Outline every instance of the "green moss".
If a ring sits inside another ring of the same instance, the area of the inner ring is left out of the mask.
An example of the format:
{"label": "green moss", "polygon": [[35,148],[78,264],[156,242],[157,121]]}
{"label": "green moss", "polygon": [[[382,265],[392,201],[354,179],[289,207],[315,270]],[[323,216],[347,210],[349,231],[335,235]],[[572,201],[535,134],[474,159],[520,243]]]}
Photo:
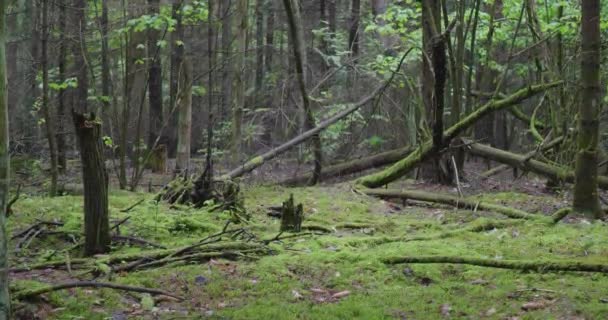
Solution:
{"label": "green moss", "polygon": [[[278,219],[267,216],[267,206],[278,205],[293,193],[296,201],[304,204],[305,224],[325,226],[373,226],[373,235],[359,230],[341,229],[330,234],[286,240],[281,244],[271,244],[277,253],[255,261],[241,260],[237,262],[221,260],[213,263],[172,266],[113,276],[112,281],[124,284],[160,288],[187,297],[183,303],[165,302],[158,304],[159,310],[180,310],[160,312],[160,319],[180,318],[196,319],[205,314],[212,314],[212,318],[245,319],[388,319],[399,318],[436,319],[441,317],[441,305],[450,305],[452,318],[483,318],[490,310],[493,315],[486,317],[499,319],[517,316],[524,319],[555,318],[570,315],[593,319],[608,314],[608,305],[601,302],[608,288],[608,276],[567,273],[529,274],[515,271],[456,265],[409,265],[387,266],[380,260],[390,256],[446,255],[498,259],[554,259],[560,261],[574,260],[592,263],[608,263],[608,235],[603,224],[558,224],[553,227],[535,221],[524,221],[498,229],[474,232],[476,227],[489,224],[486,217],[509,224],[502,216],[484,212],[452,209],[440,206],[429,208],[406,207],[397,211],[384,202],[355,194],[347,186],[287,189],[274,186],[247,186],[242,189],[252,221],[247,227],[262,240],[277,236],[280,225]],[[226,217],[198,209],[176,210],[148,199],[129,213],[119,212],[142,198],[152,199],[154,195],[113,192],[110,201],[112,220],[132,217],[121,229],[121,233],[142,237],[169,247],[179,247],[193,243],[223,228]],[[57,310],[49,317],[56,319],[83,317],[87,319],[104,319],[117,312],[128,312],[142,296],[104,289],[94,291],[77,289],[70,292],[57,292],[46,296]],[[80,197],[40,198],[26,196],[15,205],[15,214],[9,221],[11,231],[20,230],[39,219],[65,221],[64,231],[77,231],[81,229],[82,205]],[[554,198],[508,193],[485,194],[478,199],[519,207],[556,202]],[[427,241],[395,242],[378,245],[349,245],[354,241],[378,237],[429,237]],[[555,299],[548,308],[531,312],[521,311],[522,304],[535,299],[535,295]],[[335,301],[319,303],[320,296],[311,289],[322,289],[334,292],[349,290],[351,295]],[[59,243],[37,241],[32,243],[31,254],[35,256],[57,248]],[[13,287],[26,288],[43,284],[27,280],[12,280]],[[115,247],[116,254],[140,253],[142,249],[137,247]],[[540,288],[556,292],[552,293],[517,291],[525,288]],[[138,318],[154,317],[148,310]],[[198,285],[196,279],[202,277],[207,281]],[[435,237],[449,232],[451,237]]]}

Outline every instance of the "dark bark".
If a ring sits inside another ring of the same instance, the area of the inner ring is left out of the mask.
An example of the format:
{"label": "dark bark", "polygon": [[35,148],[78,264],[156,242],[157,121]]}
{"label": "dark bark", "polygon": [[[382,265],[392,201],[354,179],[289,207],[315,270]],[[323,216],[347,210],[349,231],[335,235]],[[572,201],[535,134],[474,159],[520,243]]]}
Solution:
{"label": "dark bark", "polygon": [[360,25],[361,7],[360,0],[352,0],[351,7],[351,13],[349,25],[349,29],[348,48],[350,50],[353,57],[357,57],[359,54],[360,46],[359,48],[360,34]]}
{"label": "dark bark", "polygon": [[581,56],[581,74],[582,100],[579,106],[578,127],[578,150],[576,160],[574,195],[573,206],[574,210],[583,213],[593,218],[600,218],[603,214],[601,210],[597,188],[598,182],[598,167],[599,115],[601,108],[602,100],[600,72],[601,64],[600,0],[584,0],[582,4],[582,12],[581,23],[582,27]]}
{"label": "dark bark", "polygon": [[[57,96],[57,135],[56,139],[57,143],[58,165],[60,172],[65,172],[67,164],[66,155],[66,128],[65,124],[66,110],[66,101],[67,91],[63,89],[58,91]],[[59,83],[64,83],[66,79],[67,51],[66,34],[66,22],[67,16],[66,11],[65,0],[60,3],[58,20],[59,28],[59,36],[58,63],[58,79]]]}
{"label": "dark bark", "polygon": [[56,124],[54,115],[49,104],[49,90],[48,51],[49,23],[49,5],[48,0],[42,0],[42,21],[41,44],[41,61],[40,65],[42,73],[42,82],[43,86],[42,93],[42,108],[45,124],[46,133],[49,146],[50,159],[51,169],[50,167],[51,179],[51,183],[49,191],[50,196],[53,197],[57,194],[58,167],[58,161],[56,137],[55,128]]}
{"label": "dark bark", "polygon": [[[184,38],[184,29],[182,21],[181,7],[182,3],[180,0],[173,0],[172,5],[172,17],[176,22],[175,29],[171,35],[170,47],[171,49],[170,80],[170,94],[169,105],[171,109],[175,106],[178,93],[179,69],[182,63],[184,54],[184,48],[183,44]],[[176,115],[170,115],[169,118],[170,125],[168,127],[167,133],[169,140],[168,147],[169,157],[175,157],[177,150],[177,132],[178,120]]]}
{"label": "dark bark", "polygon": [[76,76],[78,84],[76,91],[76,103],[75,110],[84,113],[88,112],[88,90],[89,86],[88,81],[88,70],[86,60],[86,54],[87,50],[85,38],[86,30],[86,16],[87,0],[73,0],[74,23],[72,31],[74,35],[75,40],[73,41],[72,50],[74,65],[76,69]]}
{"label": "dark bark", "polygon": [[11,318],[11,299],[9,295],[8,266],[8,237],[6,225],[6,215],[8,204],[8,200],[10,180],[9,129],[8,98],[7,85],[6,50],[7,28],[5,17],[6,15],[7,1],[0,1],[0,20],[0,319],[6,320]]}
{"label": "dark bark", "polygon": [[[157,42],[159,41],[159,31],[155,29],[148,29],[148,54],[148,95],[150,108],[149,113],[149,126],[148,147],[151,148],[160,132],[163,124],[163,101],[162,88],[163,84],[162,69],[162,60]],[[157,15],[159,12],[160,0],[148,0],[148,9],[150,15]],[[161,144],[167,144],[166,137],[163,140],[161,137]]]}
{"label": "dark bark", "polygon": [[[306,73],[307,61],[306,53],[304,45],[304,36],[302,28],[302,21],[297,1],[289,0],[283,0],[286,11],[293,48],[293,52],[299,88],[302,97],[303,105],[303,110],[305,118],[305,130],[310,130],[316,127],[316,121],[312,109],[312,102],[308,93]],[[310,184],[313,185],[317,183],[321,174],[322,168],[322,146],[320,134],[317,133],[312,136],[312,149],[314,156],[314,170]]]}
{"label": "dark bark", "polygon": [[73,111],[72,115],[79,147],[82,164],[82,178],[84,189],[84,230],[85,234],[84,253],[86,256],[90,256],[109,252],[111,239],[109,229],[108,200],[108,176],[105,165],[102,137],[101,123],[93,114],[86,116],[80,113]]}

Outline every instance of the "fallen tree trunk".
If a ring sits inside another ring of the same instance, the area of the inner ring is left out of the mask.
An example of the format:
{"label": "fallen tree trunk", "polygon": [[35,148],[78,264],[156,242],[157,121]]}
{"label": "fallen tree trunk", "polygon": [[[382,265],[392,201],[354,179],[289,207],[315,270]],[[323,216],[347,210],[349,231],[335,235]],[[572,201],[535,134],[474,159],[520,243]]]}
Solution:
{"label": "fallen tree trunk", "polygon": [[21,300],[30,298],[55,291],[64,290],[74,288],[106,288],[125,291],[167,296],[181,301],[183,298],[172,293],[157,289],[139,287],[110,283],[106,283],[91,281],[80,281],[76,282],[73,282],[43,287],[35,289],[22,291],[15,293],[13,298],[17,300]]}
{"label": "fallen tree trunk", "polygon": [[[562,182],[573,183],[575,178],[574,171],[569,168],[560,167],[552,165],[533,159],[529,159],[524,155],[517,154],[498,149],[478,143],[474,143],[469,140],[463,139],[463,141],[467,146],[468,151],[473,155],[481,157],[505,164],[525,171],[529,171],[546,177],[553,180]],[[598,183],[600,188],[604,189],[608,189],[608,176],[598,176]]]}
{"label": "fallen tree trunk", "polygon": [[[520,90],[513,94],[501,100],[493,100],[487,103],[470,114],[462,120],[448,129],[444,133],[444,140],[445,146],[449,144],[451,140],[459,135],[469,128],[479,120],[489,114],[512,106],[528,98],[552,88],[562,85],[562,81],[530,86]],[[387,169],[377,173],[358,179],[357,183],[369,188],[376,188],[385,185],[398,179],[409,172],[420,163],[441,151],[433,148],[433,142],[429,139],[422,144],[411,154]]]}
{"label": "fallen tree trunk", "polygon": [[317,135],[325,129],[353,113],[363,106],[373,100],[376,96],[380,94],[389,86],[393,79],[395,74],[398,72],[406,57],[411,50],[411,49],[405,53],[400,62],[390,79],[376,89],[373,93],[339,113],[319,123],[316,127],[309,130],[281,145],[261,155],[257,156],[231,171],[219,179],[225,180],[234,179],[252,171],[262,165],[267,161],[279,156],[293,147],[298,145]]}
{"label": "fallen tree trunk", "polygon": [[517,209],[468,198],[460,198],[455,196],[444,194],[413,190],[395,190],[387,189],[385,190],[365,189],[360,191],[367,195],[385,198],[396,198],[444,204],[463,209],[476,209],[495,212],[499,213],[511,218],[518,219],[540,220],[547,219],[546,217],[537,214],[533,214]]}
{"label": "fallen tree trunk", "polygon": [[487,220],[482,218],[468,226],[461,229],[447,231],[436,234],[415,236],[379,237],[374,237],[352,240],[346,243],[351,246],[367,245],[374,246],[390,243],[399,242],[403,243],[417,241],[429,241],[449,238],[468,233],[476,233],[498,229],[506,228],[520,224],[524,221],[520,220]]}
{"label": "fallen tree trunk", "polygon": [[[324,169],[320,177],[320,181],[356,173],[367,170],[388,165],[396,162],[405,157],[414,151],[414,147],[405,147],[358,159],[346,162],[327,167]],[[280,184],[288,186],[296,186],[306,184],[311,178],[313,173],[308,173],[282,181]]]}
{"label": "fallen tree trunk", "polygon": [[[552,149],[560,145],[564,141],[564,137],[558,137],[545,145],[537,147],[536,149],[525,154],[525,162],[531,159],[535,156],[541,151],[547,151]],[[488,178],[501,172],[506,170],[511,167],[508,165],[501,165],[485,172],[480,175],[483,178]]]}
{"label": "fallen tree trunk", "polygon": [[408,263],[431,264],[462,264],[486,267],[527,271],[542,272],[585,272],[608,273],[608,265],[604,264],[597,264],[580,262],[574,261],[570,262],[546,261],[537,261],[499,260],[479,258],[456,257],[448,256],[420,256],[418,257],[392,257],[381,259],[386,264],[401,264]]}

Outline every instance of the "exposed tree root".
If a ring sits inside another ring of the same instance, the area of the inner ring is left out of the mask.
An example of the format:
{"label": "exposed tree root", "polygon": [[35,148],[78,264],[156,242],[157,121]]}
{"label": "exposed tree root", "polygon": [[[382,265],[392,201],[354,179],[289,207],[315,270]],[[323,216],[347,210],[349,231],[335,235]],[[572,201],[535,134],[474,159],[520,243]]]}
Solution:
{"label": "exposed tree root", "polygon": [[[458,136],[485,116],[492,113],[515,105],[539,93],[564,84],[560,81],[551,83],[531,86],[520,90],[513,94],[501,100],[492,100],[472,113],[467,116],[462,120],[448,129],[444,133],[444,143],[449,144],[451,140]],[[398,179],[408,173],[422,162],[443,151],[433,147],[433,142],[429,139],[421,144],[412,154],[396,163],[392,166],[380,172],[358,179],[357,183],[369,188],[376,188],[385,185]]]}
{"label": "exposed tree root", "polygon": [[521,210],[500,205],[467,198],[459,198],[455,196],[444,194],[413,190],[392,190],[388,189],[384,190],[368,189],[358,190],[367,195],[385,198],[396,198],[438,203],[449,205],[459,208],[466,209],[490,211],[499,213],[511,218],[518,219],[543,220],[548,220],[548,218],[544,216],[536,214],[532,214]]}
{"label": "exposed tree root", "polygon": [[517,270],[539,272],[583,272],[608,273],[608,265],[604,264],[598,264],[570,261],[572,262],[544,261],[506,260],[498,260],[479,258],[458,257],[446,256],[429,256],[409,257],[388,257],[381,260],[387,264],[402,264],[406,263],[419,264],[462,264],[486,267]]}
{"label": "exposed tree root", "polygon": [[32,298],[44,294],[56,291],[74,288],[105,288],[142,293],[146,293],[154,295],[162,295],[174,298],[179,300],[183,300],[183,298],[171,293],[162,290],[140,287],[123,285],[111,283],[106,283],[90,281],[81,281],[77,282],[72,282],[50,286],[29,290],[22,291],[11,294],[13,299],[22,300]]}

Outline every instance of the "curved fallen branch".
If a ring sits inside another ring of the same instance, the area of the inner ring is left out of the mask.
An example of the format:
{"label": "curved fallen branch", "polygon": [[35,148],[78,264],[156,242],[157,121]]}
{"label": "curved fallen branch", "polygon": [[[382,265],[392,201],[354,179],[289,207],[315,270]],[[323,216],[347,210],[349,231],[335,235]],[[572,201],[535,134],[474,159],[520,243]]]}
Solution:
{"label": "curved fallen branch", "polygon": [[395,198],[406,199],[428,202],[439,203],[449,205],[463,209],[476,209],[495,212],[499,213],[511,218],[518,219],[541,220],[547,220],[548,218],[544,216],[536,214],[532,214],[525,211],[496,204],[485,202],[479,200],[467,198],[461,198],[445,194],[425,192],[426,191],[408,190],[394,190],[388,189],[382,190],[370,189],[358,190],[367,195],[380,197],[383,198]]}
{"label": "curved fallen branch", "polygon": [[461,264],[486,267],[538,272],[583,272],[608,273],[608,264],[599,264],[578,262],[537,261],[515,260],[499,260],[479,258],[456,257],[450,256],[429,256],[409,257],[388,257],[381,260],[386,264],[402,264],[406,263],[419,264]]}
{"label": "curved fallen branch", "polygon": [[[462,120],[445,131],[443,140],[445,144],[449,144],[451,140],[458,136],[488,114],[513,106],[537,94],[558,86],[563,85],[562,81],[531,86],[520,90],[509,96],[500,100],[492,100],[467,116]],[[423,161],[442,151],[434,149],[432,140],[428,139],[417,148],[412,154],[396,163],[392,166],[380,172],[366,176],[357,180],[357,184],[370,188],[376,188],[385,185],[398,179],[409,172]]]}
{"label": "curved fallen branch", "polygon": [[27,290],[14,293],[12,295],[13,299],[21,300],[30,298],[44,294],[56,291],[74,288],[107,288],[111,289],[150,294],[155,295],[162,295],[181,300],[183,300],[183,298],[171,293],[162,290],[140,287],[131,286],[109,283],[105,283],[90,281],[79,281],[44,287],[31,290]]}

